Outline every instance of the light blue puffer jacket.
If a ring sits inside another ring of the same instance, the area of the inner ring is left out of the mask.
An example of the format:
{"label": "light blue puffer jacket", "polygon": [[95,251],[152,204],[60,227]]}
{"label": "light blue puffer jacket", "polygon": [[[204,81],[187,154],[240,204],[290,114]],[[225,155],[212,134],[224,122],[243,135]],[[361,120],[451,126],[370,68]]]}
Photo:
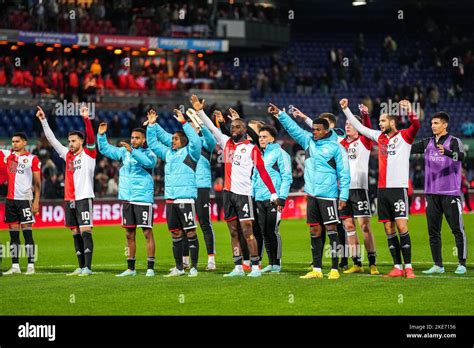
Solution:
{"label": "light blue puffer jacket", "polygon": [[195,131],[189,123],[184,123],[183,129],[189,141],[187,145],[177,150],[173,150],[171,146],[167,146],[159,141],[163,138],[158,138],[158,128],[156,124],[147,126],[147,141],[150,148],[156,155],[165,161],[165,199],[197,199],[196,171],[197,163],[201,155],[201,148],[202,150],[201,140]]}
{"label": "light blue puffer jacket", "polygon": [[294,140],[302,146],[306,153],[304,176],[305,182],[305,192],[314,197],[331,198],[338,198],[342,200],[347,201],[349,195],[350,177],[349,167],[347,157],[341,145],[334,141],[335,132],[331,130],[331,134],[328,137],[315,141],[312,133],[304,130],[287,114],[282,111],[279,114],[279,119],[281,124]]}
{"label": "light blue puffer jacket", "polygon": [[[285,200],[288,195],[292,181],[293,181],[292,177],[291,158],[289,154],[281,148],[280,144],[274,143],[269,143],[263,153],[263,158],[267,172],[268,172],[274,185],[279,198]],[[271,194],[261,178],[257,170],[254,170],[252,177],[253,189],[253,195],[256,201],[264,201],[270,199]]]}
{"label": "light blue puffer jacket", "polygon": [[121,167],[119,171],[119,188],[118,199],[130,202],[150,203],[154,203],[154,183],[152,174],[157,162],[157,158],[153,152],[148,148],[133,148],[131,153],[122,147],[116,147],[108,143],[106,135],[97,134],[97,139],[99,152],[106,157],[121,162]]}

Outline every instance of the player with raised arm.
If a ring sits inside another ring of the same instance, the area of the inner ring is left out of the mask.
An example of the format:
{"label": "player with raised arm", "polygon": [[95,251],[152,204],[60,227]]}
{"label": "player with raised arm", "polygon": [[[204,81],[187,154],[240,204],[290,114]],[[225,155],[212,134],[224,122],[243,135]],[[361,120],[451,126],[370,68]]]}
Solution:
{"label": "player with raised arm", "polygon": [[127,269],[116,276],[121,277],[136,275],[135,263],[136,249],[136,229],[141,227],[147,243],[147,266],[146,277],[155,276],[154,268],[155,258],[155,243],[153,233],[153,216],[154,190],[153,171],[157,162],[157,158],[150,149],[144,147],[146,140],[145,130],[141,128],[132,129],[130,143],[120,142],[121,148],[109,144],[106,135],[107,123],[103,122],[99,125],[98,134],[98,147],[100,153],[109,158],[121,162],[119,173],[119,188],[118,199],[122,201],[121,213],[122,217],[122,226],[126,229],[127,249]]}
{"label": "player with raised arm", "polygon": [[201,156],[202,144],[201,139],[191,125],[185,119],[182,113],[175,109],[176,119],[183,125],[183,131],[178,131],[173,134],[170,145],[164,145],[170,142],[167,133],[159,131],[156,122],[156,113],[148,113],[148,120],[147,135],[149,148],[165,162],[165,186],[166,214],[168,229],[172,233],[173,247],[173,253],[175,260],[175,266],[166,277],[173,277],[185,275],[183,267],[183,233],[186,233],[189,245],[191,262],[189,277],[195,277],[199,274],[197,268],[199,249],[199,243],[196,231],[196,220],[195,201],[197,197],[196,170],[198,162]]}
{"label": "player with raised arm", "polygon": [[329,127],[327,120],[322,118],[316,118],[312,124],[313,133],[303,130],[286,112],[279,110],[274,104],[269,104],[268,112],[278,118],[283,127],[294,140],[303,147],[306,153],[304,174],[305,184],[305,191],[308,195],[307,212],[307,222],[310,227],[311,242],[313,261],[313,270],[300,278],[306,279],[317,278],[324,278],[321,270],[322,256],[322,243],[321,236],[323,223],[330,240],[332,267],[328,275],[328,279],[336,279],[340,277],[338,270],[338,252],[340,248],[336,223],[339,223],[338,211],[344,208],[349,195],[350,175],[345,150],[336,142],[331,139],[334,133]]}
{"label": "player with raised arm", "polygon": [[232,272],[224,275],[230,277],[245,276],[242,266],[242,256],[238,233],[238,225],[239,223],[249,248],[252,270],[247,276],[256,277],[262,276],[259,266],[259,257],[257,244],[252,229],[254,219],[252,197],[252,173],[254,166],[258,171],[263,181],[271,193],[270,198],[272,204],[278,205],[278,195],[267,171],[261,154],[257,146],[249,142],[246,138],[247,124],[241,119],[233,120],[231,124],[231,137],[225,135],[218,129],[204,112],[204,100],[200,101],[194,94],[191,98],[191,102],[199,117],[210,130],[223,150],[225,164],[224,203],[225,219],[228,225],[231,236],[231,242],[235,267]]}
{"label": "player with raised arm", "polygon": [[[397,116],[386,114],[381,114],[379,120],[380,130],[374,130],[364,126],[352,113],[348,107],[348,99],[341,99],[340,105],[349,122],[361,134],[378,143],[379,174],[378,183],[378,220],[383,223],[387,237],[389,249],[393,259],[394,267],[385,277],[400,277],[415,278],[411,262],[411,242],[408,227],[408,218],[409,210],[407,193],[409,172],[409,160],[411,148],[420,127],[420,123],[408,100],[403,100],[399,102],[400,109],[407,112],[411,123],[408,129],[397,130]],[[405,265],[405,271],[402,266],[402,254]],[[397,228],[400,238],[398,238],[395,228]]]}
{"label": "player with raised arm", "polygon": [[259,132],[259,143],[262,150],[265,167],[271,178],[278,193],[278,205],[276,208],[270,201],[270,192],[257,171],[254,171],[252,176],[254,196],[257,207],[257,218],[263,238],[269,261],[269,265],[262,270],[262,273],[272,272],[277,273],[281,271],[281,260],[282,248],[279,227],[281,219],[281,212],[285,205],[293,178],[292,179],[291,159],[290,155],[276,142],[277,132],[272,126],[263,126]]}
{"label": "player with raised arm", "polygon": [[[358,221],[364,237],[364,244],[368,254],[370,273],[372,275],[379,275],[376,264],[375,240],[370,225],[371,212],[368,191],[368,175],[370,154],[372,149],[372,140],[364,136],[359,134],[349,121],[346,121],[345,131],[347,136],[341,141],[341,145],[347,150],[351,176],[351,180],[349,192],[349,199],[345,208],[341,211],[341,215],[346,233],[348,245],[351,251],[352,257],[354,263],[352,267],[345,271],[346,274],[355,273],[363,273],[360,251],[360,245],[356,230],[355,219]],[[365,126],[371,129],[371,123],[367,107],[361,104],[359,108],[362,118],[355,116]]]}
{"label": "player with raised arm", "polygon": [[40,120],[45,136],[54,149],[65,162],[65,186],[64,190],[65,210],[65,224],[72,232],[76,254],[77,255],[79,267],[68,275],[88,276],[92,274],[91,268],[93,251],[93,240],[92,236],[93,218],[94,180],[94,173],[97,153],[95,141],[95,137],[87,107],[82,106],[80,110],[85,125],[86,137],[79,131],[71,131],[68,135],[69,149],[61,144],[56,138],[48,124],[44,111],[38,106],[36,116]]}
{"label": "player with raised arm", "polygon": [[[253,225],[253,230],[252,231],[256,240],[259,258],[259,266],[261,270],[261,262],[263,257],[264,239],[258,220],[257,206],[254,195],[252,196],[253,200],[254,216],[257,220]],[[247,133],[247,139],[253,144],[257,145],[261,151],[259,140],[259,129],[266,124],[260,121],[251,120],[248,122]],[[243,258],[243,262],[242,266],[244,271],[251,271],[251,266],[250,255],[248,247],[239,225],[238,224],[239,239]],[[222,114],[219,110],[215,110],[213,114],[215,115],[217,125],[224,134],[230,136],[230,132],[225,123],[225,120]],[[240,116],[236,110],[229,108],[230,115],[226,116],[232,121],[240,118]]]}
{"label": "player with raised arm", "polygon": [[[25,241],[25,248],[28,259],[26,275],[35,274],[34,262],[35,258],[35,248],[32,231],[32,226],[35,221],[34,215],[39,213],[39,204],[41,189],[41,177],[40,162],[37,156],[33,155],[26,151],[27,138],[24,133],[19,132],[12,135],[12,150],[0,150],[0,162],[6,164],[7,172],[8,190],[5,205],[5,213],[4,222],[9,225],[10,237],[10,252],[12,259],[12,265],[10,269],[3,274],[8,275],[22,272],[19,263],[20,245],[20,230],[21,228]],[[34,193],[32,188],[33,183]]]}
{"label": "player with raised arm", "polygon": [[[331,141],[332,140],[340,144],[345,139],[346,135],[343,129],[336,128],[336,124],[337,120],[335,115],[328,112],[324,112],[319,115],[319,117],[327,120],[329,124],[329,129],[333,130],[331,137]],[[337,225],[337,229],[342,252],[339,268],[345,271],[348,269],[348,251],[346,247],[347,233],[343,224],[340,221]],[[291,114],[296,118],[302,119],[307,126],[312,129],[313,120],[297,108],[293,106],[291,109]],[[323,250],[326,238],[326,231],[323,225],[322,234],[321,233],[322,238]]]}
{"label": "player with raised arm", "polygon": [[427,274],[444,273],[442,258],[441,237],[442,218],[444,214],[455,238],[459,263],[454,274],[466,274],[467,247],[466,234],[464,230],[463,213],[461,198],[462,163],[465,158],[464,147],[460,139],[448,133],[449,115],[442,111],[434,114],[431,118],[431,125],[433,136],[422,140],[413,144],[411,153],[423,154],[425,163],[425,176],[426,215],[430,242],[430,247],[434,265],[423,273]]}
{"label": "player with raised arm", "polygon": [[[205,270],[212,271],[216,269],[215,252],[215,237],[210,217],[210,211],[211,207],[210,200],[210,190],[212,183],[212,177],[210,165],[211,157],[216,145],[216,141],[212,134],[207,127],[200,127],[192,122],[190,124],[198,134],[201,141],[201,153],[195,170],[197,191],[197,198],[195,202],[196,212],[203,235],[206,246],[208,257],[208,262]],[[153,122],[154,128],[158,138],[163,145],[171,147],[173,135],[165,131],[156,121],[158,116],[154,110],[149,110],[149,117]],[[186,264],[186,257],[189,256],[189,248],[185,248],[184,253],[184,264]],[[184,234],[183,238],[187,237]]]}

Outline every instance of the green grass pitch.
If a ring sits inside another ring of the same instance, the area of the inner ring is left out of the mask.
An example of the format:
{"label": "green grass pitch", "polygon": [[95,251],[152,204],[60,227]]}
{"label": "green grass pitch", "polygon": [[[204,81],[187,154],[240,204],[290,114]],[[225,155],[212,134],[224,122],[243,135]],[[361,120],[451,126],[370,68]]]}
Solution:
{"label": "green grass pitch", "polygon": [[[94,228],[94,275],[90,277],[66,277],[65,273],[75,269],[76,261],[70,232],[65,229],[36,229],[33,235],[40,251],[36,267],[38,273],[30,277],[23,274],[0,277],[0,315],[474,315],[474,264],[468,260],[468,275],[458,276],[453,273],[457,259],[453,253],[455,240],[443,221],[443,252],[446,274],[427,277],[420,272],[432,265],[425,216],[411,216],[409,224],[413,247],[413,263],[417,279],[387,279],[366,274],[342,275],[339,280],[318,279],[304,280],[298,277],[304,274],[311,260],[309,232],[304,220],[284,220],[281,225],[283,246],[283,274],[271,274],[256,278],[223,278],[223,274],[233,269],[229,234],[225,223],[214,223],[216,239],[218,271],[211,273],[203,271],[207,260],[202,234],[199,229],[201,252],[200,272],[198,278],[162,278],[172,265],[171,238],[164,224],[155,225],[157,276],[150,278],[144,276],[146,266],[145,241],[140,231],[137,236],[137,276],[132,278],[115,278],[116,274],[126,268],[124,231],[118,226]],[[385,274],[391,267],[391,259],[381,225],[374,218],[372,222],[376,236],[379,270]],[[474,215],[464,215],[469,250],[474,248],[472,233],[474,229]],[[0,231],[0,242],[5,245],[9,238],[8,231]],[[326,273],[331,259],[325,258],[323,262]],[[7,258],[3,263],[4,272],[11,264]],[[21,259],[22,271],[26,269],[26,259]]]}

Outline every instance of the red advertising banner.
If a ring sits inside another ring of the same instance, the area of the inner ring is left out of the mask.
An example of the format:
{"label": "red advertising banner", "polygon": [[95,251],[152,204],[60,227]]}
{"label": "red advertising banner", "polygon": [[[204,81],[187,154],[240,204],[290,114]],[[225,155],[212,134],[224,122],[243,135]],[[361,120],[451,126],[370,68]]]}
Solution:
{"label": "red advertising banner", "polygon": [[91,35],[90,44],[98,46],[126,47],[137,48],[143,47],[148,48],[150,47],[149,37],[128,36],[108,35]]}
{"label": "red advertising banner", "polygon": [[[94,225],[121,225],[121,202],[116,200],[94,200],[93,217]],[[40,213],[35,216],[36,221],[34,227],[64,227],[64,201],[42,201],[40,207]],[[301,194],[291,195],[286,201],[286,205],[282,213],[282,218],[288,219],[295,218],[306,218],[306,195]],[[165,202],[163,199],[157,199],[154,204],[154,223],[166,223]],[[425,214],[425,200],[423,194],[414,194],[411,206],[411,214]],[[8,227],[3,221],[5,209],[5,204],[2,200],[0,203],[0,229],[7,229]],[[211,217],[213,221],[217,220],[217,205],[213,199],[211,199]],[[467,209],[463,203],[464,211],[467,212]],[[221,210],[221,219],[224,213]],[[474,198],[474,194],[471,194],[471,198]]]}

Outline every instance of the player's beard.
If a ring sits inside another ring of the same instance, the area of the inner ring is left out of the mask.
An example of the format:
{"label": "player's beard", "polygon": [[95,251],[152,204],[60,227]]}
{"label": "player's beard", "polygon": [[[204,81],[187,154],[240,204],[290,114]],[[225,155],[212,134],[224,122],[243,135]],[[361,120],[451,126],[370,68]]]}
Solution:
{"label": "player's beard", "polygon": [[384,134],[388,134],[392,132],[392,128],[390,127],[386,128],[383,132]]}
{"label": "player's beard", "polygon": [[232,139],[234,143],[237,143],[243,141],[244,139],[245,134],[241,134],[233,136],[232,135]]}

